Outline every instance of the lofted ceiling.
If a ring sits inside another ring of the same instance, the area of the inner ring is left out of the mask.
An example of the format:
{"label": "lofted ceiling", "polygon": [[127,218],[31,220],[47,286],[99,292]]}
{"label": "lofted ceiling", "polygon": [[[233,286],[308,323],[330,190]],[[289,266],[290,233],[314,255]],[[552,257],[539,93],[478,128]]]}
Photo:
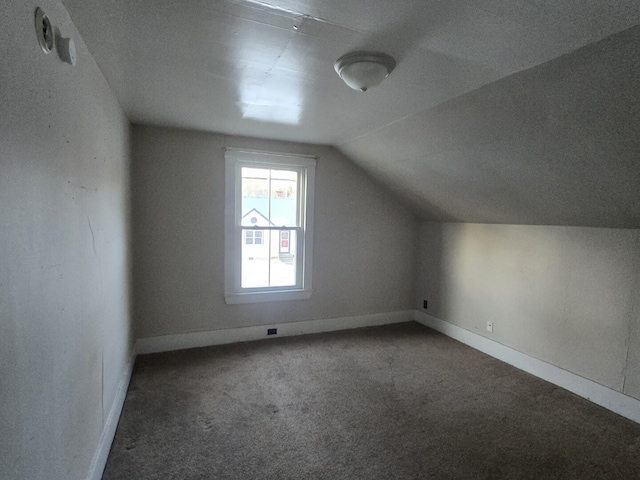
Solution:
{"label": "lofted ceiling", "polygon": [[[393,0],[194,0],[190,1],[62,0],[132,122],[335,146],[403,199],[422,219],[471,222],[640,227],[640,2],[636,0]],[[382,85],[365,93],[350,90],[334,72],[333,63],[340,56],[354,50],[380,50],[395,57],[398,67]]]}

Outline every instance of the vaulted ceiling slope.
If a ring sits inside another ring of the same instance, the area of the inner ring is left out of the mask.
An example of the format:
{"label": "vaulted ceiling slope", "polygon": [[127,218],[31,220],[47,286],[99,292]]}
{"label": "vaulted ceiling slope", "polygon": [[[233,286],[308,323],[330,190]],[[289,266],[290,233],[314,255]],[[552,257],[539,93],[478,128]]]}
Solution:
{"label": "vaulted ceiling slope", "polygon": [[[636,0],[457,0],[196,0],[181,2],[173,0],[62,0],[132,122],[311,143],[333,144],[399,195],[422,219],[498,223],[574,225],[639,228],[640,216],[640,3]],[[365,93],[350,90],[335,74],[332,63],[342,54],[356,50],[381,50],[395,57],[399,66],[382,85]]]}

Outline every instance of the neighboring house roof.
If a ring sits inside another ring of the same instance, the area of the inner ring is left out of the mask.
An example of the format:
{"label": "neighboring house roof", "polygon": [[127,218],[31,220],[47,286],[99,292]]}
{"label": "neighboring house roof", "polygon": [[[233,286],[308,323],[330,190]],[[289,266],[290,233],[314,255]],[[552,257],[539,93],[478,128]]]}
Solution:
{"label": "neighboring house roof", "polygon": [[277,225],[296,225],[297,200],[294,198],[281,198],[257,197],[243,197],[242,201],[243,211],[246,209],[247,213],[254,209],[259,212],[264,212],[268,215],[270,211],[270,220]]}
{"label": "neighboring house roof", "polygon": [[[276,226],[270,220],[254,207],[241,217],[241,225],[246,226],[256,225],[257,226]],[[255,217],[256,218],[256,222],[251,222],[251,219]],[[247,220],[245,223],[245,218]]]}

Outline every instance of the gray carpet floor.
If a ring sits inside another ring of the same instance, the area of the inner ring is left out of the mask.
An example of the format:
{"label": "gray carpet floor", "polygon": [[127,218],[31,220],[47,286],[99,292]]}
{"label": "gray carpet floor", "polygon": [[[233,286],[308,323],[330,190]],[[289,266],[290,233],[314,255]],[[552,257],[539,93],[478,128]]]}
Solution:
{"label": "gray carpet floor", "polygon": [[559,388],[516,369],[420,325],[411,323],[196,349],[138,357],[122,415],[103,478],[108,480],[167,479],[462,479],[640,479],[640,426]]}

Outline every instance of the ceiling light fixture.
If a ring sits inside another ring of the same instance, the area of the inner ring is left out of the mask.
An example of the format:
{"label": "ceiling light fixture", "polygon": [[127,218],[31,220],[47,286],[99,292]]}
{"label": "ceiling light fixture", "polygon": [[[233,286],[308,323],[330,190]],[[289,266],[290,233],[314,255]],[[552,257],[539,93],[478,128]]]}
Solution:
{"label": "ceiling light fixture", "polygon": [[347,85],[353,89],[364,92],[380,84],[394,69],[396,65],[396,61],[390,56],[384,53],[372,52],[353,52],[342,56],[335,62],[334,67],[339,76],[344,80]]}

